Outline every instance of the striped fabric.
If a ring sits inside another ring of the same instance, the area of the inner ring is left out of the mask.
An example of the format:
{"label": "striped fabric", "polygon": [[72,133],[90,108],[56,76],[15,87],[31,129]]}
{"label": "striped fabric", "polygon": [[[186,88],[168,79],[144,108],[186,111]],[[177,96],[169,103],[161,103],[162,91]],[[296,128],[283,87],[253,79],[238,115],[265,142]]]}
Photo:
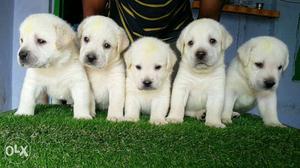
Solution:
{"label": "striped fabric", "polygon": [[109,5],[109,11],[108,15],[112,18],[120,25],[124,28],[130,40],[133,41],[138,38],[144,36],[153,36],[161,39],[167,42],[171,42],[175,41],[183,28],[193,20],[192,13],[189,0],[110,0]]}

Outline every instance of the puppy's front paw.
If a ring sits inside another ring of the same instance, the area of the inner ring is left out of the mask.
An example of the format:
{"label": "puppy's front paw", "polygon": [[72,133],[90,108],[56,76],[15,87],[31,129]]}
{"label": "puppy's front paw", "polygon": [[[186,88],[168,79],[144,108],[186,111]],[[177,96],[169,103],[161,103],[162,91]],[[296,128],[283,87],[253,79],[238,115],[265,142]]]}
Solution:
{"label": "puppy's front paw", "polygon": [[148,121],[152,124],[157,125],[164,125],[168,123],[164,118],[160,119],[150,119],[150,121]]}
{"label": "puppy's front paw", "polygon": [[73,116],[75,117],[73,118],[77,119],[81,119],[88,120],[92,119],[92,116],[88,114],[78,114]]}
{"label": "puppy's front paw", "polygon": [[223,123],[219,122],[205,122],[205,125],[210,127],[221,128],[225,128],[226,127]]}
{"label": "puppy's front paw", "polygon": [[183,118],[180,117],[168,116],[166,119],[167,122],[170,123],[182,123],[183,122]]}
{"label": "puppy's front paw", "polygon": [[124,119],[124,117],[122,116],[112,116],[108,115],[106,119],[109,121],[116,122],[123,121]]}
{"label": "puppy's front paw", "polygon": [[231,124],[232,123],[232,119],[231,118],[223,117],[222,118],[222,122],[226,124]]}
{"label": "puppy's front paw", "polygon": [[96,115],[96,111],[94,110],[90,112],[90,115],[93,117],[97,116]]}
{"label": "puppy's front paw", "polygon": [[124,120],[130,122],[138,122],[139,120],[139,118],[137,117],[133,117],[125,116]]}
{"label": "puppy's front paw", "polygon": [[16,116],[32,116],[35,114],[32,112],[26,112],[18,110],[13,114]]}
{"label": "puppy's front paw", "polygon": [[265,123],[266,126],[271,127],[278,127],[284,128],[288,127],[284,125],[279,122],[271,122],[269,123]]}

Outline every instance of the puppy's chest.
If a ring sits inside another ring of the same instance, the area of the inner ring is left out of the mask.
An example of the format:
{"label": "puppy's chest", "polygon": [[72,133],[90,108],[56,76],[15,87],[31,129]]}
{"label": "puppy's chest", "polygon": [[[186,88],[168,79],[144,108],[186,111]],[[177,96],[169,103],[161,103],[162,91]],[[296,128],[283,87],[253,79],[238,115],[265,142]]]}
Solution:
{"label": "puppy's chest", "polygon": [[101,109],[106,109],[108,107],[109,99],[109,82],[106,77],[101,76],[97,75],[99,76],[95,76],[91,77],[90,75],[90,82],[93,94],[94,94],[94,97],[97,104]]}
{"label": "puppy's chest", "polygon": [[[187,110],[197,110],[204,109],[206,105],[208,88],[203,86],[204,85],[200,83],[192,86],[188,96],[187,104],[186,106]],[[202,86],[204,87],[201,87]]]}
{"label": "puppy's chest", "polygon": [[55,81],[47,81],[49,82],[45,84],[45,88],[48,94],[52,97],[59,99],[63,99],[67,100],[72,99],[71,97],[71,93],[69,87],[69,83],[66,81],[57,81],[53,80]]}

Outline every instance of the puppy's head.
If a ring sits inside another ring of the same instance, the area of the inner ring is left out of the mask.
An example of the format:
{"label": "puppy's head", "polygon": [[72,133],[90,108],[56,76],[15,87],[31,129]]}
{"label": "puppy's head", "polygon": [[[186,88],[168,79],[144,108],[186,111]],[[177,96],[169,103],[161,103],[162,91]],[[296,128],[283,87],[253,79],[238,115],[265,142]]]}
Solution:
{"label": "puppy's head", "polygon": [[129,41],[126,35],[124,30],[120,27],[111,19],[107,17],[101,16],[92,16],[87,18],[79,25],[78,32],[78,36],[80,40],[81,45],[80,54],[80,61],[85,64],[89,66],[98,68],[102,68],[114,61],[120,59],[120,53],[126,49],[129,45]]}
{"label": "puppy's head", "polygon": [[187,26],[182,32],[179,37],[176,45],[180,52],[182,56],[182,60],[188,63],[192,67],[199,70],[208,68],[216,66],[224,62],[224,53],[227,48],[231,45],[232,41],[232,37],[228,32],[222,25],[215,21],[211,19],[201,19],[194,21]]}
{"label": "puppy's head", "polygon": [[66,60],[70,58],[72,54],[62,54],[64,50],[70,49],[70,46],[76,47],[76,34],[68,24],[60,18],[55,16],[51,14],[33,14],[26,18],[22,23],[20,27],[20,47],[18,53],[18,61],[21,66],[32,68],[37,68],[48,67],[56,63],[60,60]]}
{"label": "puppy's head", "polygon": [[289,54],[287,46],[281,41],[273,37],[263,36],[259,37],[253,38],[242,45],[238,50],[238,59],[241,63],[246,73],[251,86],[257,91],[262,90],[273,90],[277,88],[279,83],[280,78],[283,71],[287,68],[289,61]]}
{"label": "puppy's head", "polygon": [[124,55],[125,60],[127,69],[127,77],[132,79],[135,83],[137,88],[141,90],[152,90],[160,88],[160,87],[165,80],[169,78],[176,60],[176,57],[169,45],[155,38],[149,37],[145,37],[135,41]]}

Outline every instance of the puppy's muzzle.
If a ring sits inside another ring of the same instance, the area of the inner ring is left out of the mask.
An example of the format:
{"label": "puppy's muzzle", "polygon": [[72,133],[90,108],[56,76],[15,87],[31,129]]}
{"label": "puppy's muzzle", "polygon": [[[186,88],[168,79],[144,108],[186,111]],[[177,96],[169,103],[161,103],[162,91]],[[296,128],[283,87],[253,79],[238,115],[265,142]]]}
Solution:
{"label": "puppy's muzzle", "polygon": [[85,61],[86,63],[91,64],[95,64],[97,60],[97,57],[95,53],[88,53],[86,56]]}
{"label": "puppy's muzzle", "polygon": [[197,62],[201,64],[201,63],[205,63],[207,60],[207,52],[204,50],[199,50],[195,52],[195,56],[197,60]]}
{"label": "puppy's muzzle", "polygon": [[25,64],[29,63],[30,52],[27,50],[21,50],[19,53],[19,59],[21,64]]}
{"label": "puppy's muzzle", "polygon": [[152,84],[154,83],[150,80],[148,79],[146,79],[142,82],[143,86],[143,89],[148,90],[150,90],[154,89]]}
{"label": "puppy's muzzle", "polygon": [[272,89],[273,87],[276,83],[274,79],[275,78],[268,78],[270,79],[265,79],[264,82],[264,88],[267,89]]}

